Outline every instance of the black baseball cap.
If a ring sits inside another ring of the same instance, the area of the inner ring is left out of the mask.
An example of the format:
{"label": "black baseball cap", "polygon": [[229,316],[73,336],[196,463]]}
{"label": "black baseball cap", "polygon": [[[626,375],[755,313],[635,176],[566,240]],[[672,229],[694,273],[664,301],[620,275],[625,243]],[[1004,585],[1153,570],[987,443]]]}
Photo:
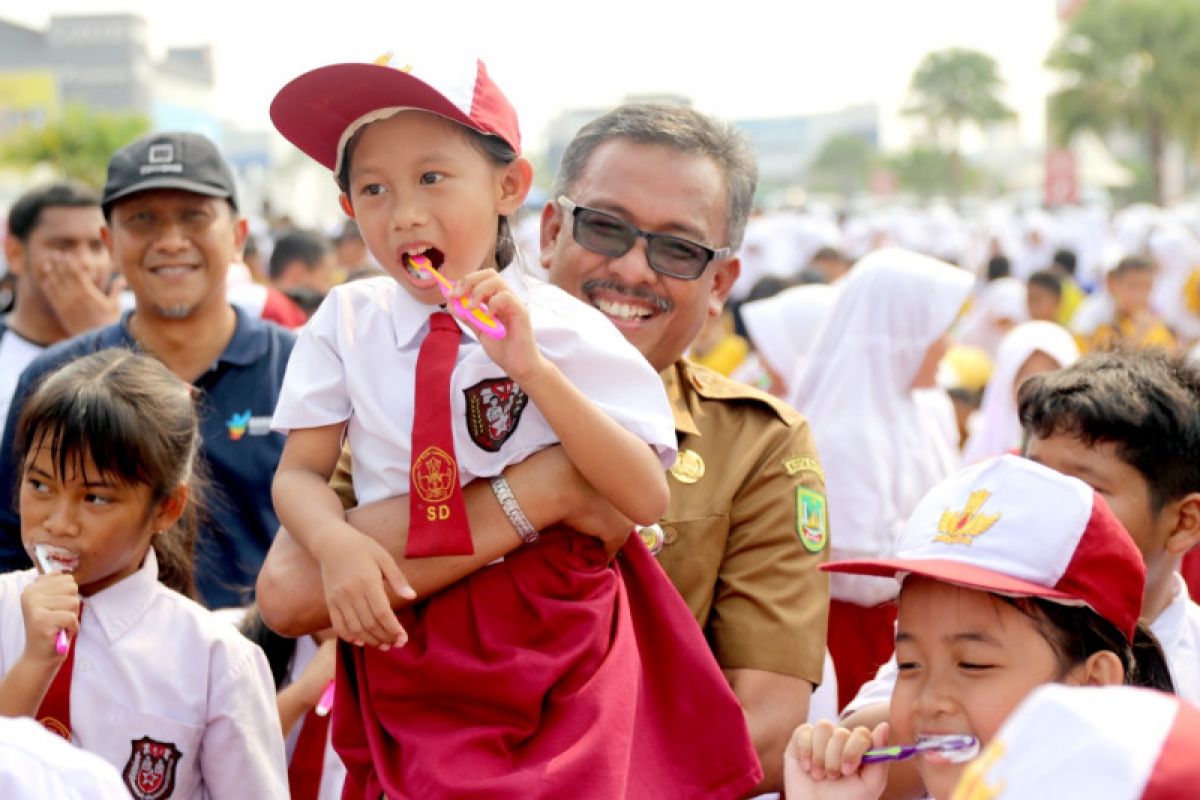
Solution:
{"label": "black baseball cap", "polygon": [[117,151],[110,160],[101,204],[105,215],[109,214],[115,201],[140,192],[155,189],[178,189],[203,195],[227,199],[236,210],[237,204],[235,180],[231,170],[212,141],[200,134],[181,132],[148,134]]}

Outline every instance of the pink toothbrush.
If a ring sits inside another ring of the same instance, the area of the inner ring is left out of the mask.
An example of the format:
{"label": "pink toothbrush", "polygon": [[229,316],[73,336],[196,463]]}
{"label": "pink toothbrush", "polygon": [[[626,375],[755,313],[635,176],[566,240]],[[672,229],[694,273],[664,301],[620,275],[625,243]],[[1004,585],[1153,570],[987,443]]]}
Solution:
{"label": "pink toothbrush", "polygon": [[314,709],[317,715],[323,717],[329,715],[334,703],[334,694],[335,684],[333,680],[330,680],[323,691]]}
{"label": "pink toothbrush", "polygon": [[418,271],[428,273],[436,279],[443,295],[449,302],[448,304],[453,313],[466,321],[482,333],[496,339],[502,338],[507,334],[503,324],[491,316],[482,308],[469,306],[463,298],[450,298],[454,286],[433,267],[432,263],[427,256],[405,254],[403,257],[409,266]]}

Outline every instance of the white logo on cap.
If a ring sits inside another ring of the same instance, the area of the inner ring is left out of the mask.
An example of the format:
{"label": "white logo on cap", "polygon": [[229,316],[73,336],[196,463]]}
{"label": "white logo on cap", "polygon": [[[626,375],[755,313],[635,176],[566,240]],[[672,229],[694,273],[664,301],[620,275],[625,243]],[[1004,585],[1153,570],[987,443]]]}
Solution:
{"label": "white logo on cap", "polygon": [[149,146],[147,157],[148,164],[159,164],[174,162],[174,149],[172,143],[160,143]]}

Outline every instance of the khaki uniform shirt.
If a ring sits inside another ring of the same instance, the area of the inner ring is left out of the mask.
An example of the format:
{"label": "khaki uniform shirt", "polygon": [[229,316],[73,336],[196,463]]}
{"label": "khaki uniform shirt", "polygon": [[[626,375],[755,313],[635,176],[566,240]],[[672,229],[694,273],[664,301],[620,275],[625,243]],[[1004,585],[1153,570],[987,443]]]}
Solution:
{"label": "khaki uniform shirt", "polygon": [[799,677],[817,685],[822,678],[829,598],[828,576],[817,569],[828,559],[828,526],[823,475],[807,423],[799,413],[776,398],[683,359],[660,373],[673,406],[680,454],[668,477],[672,500],[663,522],[664,544],[657,558],[703,628],[721,668],[757,669]]}
{"label": "khaki uniform shirt", "polygon": [[[823,475],[807,423],[797,411],[772,396],[683,359],[660,373],[672,405],[681,454],[667,476],[672,500],[662,523],[664,544],[656,557],[700,624],[720,666],[725,669],[755,669],[799,677],[819,686],[823,670],[829,598],[829,578],[817,568],[828,559],[828,526]],[[332,483],[346,508],[354,506],[349,451],[344,449]]]}

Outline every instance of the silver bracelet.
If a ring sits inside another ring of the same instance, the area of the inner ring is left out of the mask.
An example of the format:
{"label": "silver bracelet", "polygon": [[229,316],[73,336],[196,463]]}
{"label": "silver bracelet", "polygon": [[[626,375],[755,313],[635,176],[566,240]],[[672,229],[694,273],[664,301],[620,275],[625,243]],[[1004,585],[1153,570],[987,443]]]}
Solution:
{"label": "silver bracelet", "polygon": [[501,476],[497,476],[490,479],[490,485],[497,499],[511,524],[525,544],[532,544],[538,541],[540,537],[539,533],[530,522],[518,503],[507,481]]}

